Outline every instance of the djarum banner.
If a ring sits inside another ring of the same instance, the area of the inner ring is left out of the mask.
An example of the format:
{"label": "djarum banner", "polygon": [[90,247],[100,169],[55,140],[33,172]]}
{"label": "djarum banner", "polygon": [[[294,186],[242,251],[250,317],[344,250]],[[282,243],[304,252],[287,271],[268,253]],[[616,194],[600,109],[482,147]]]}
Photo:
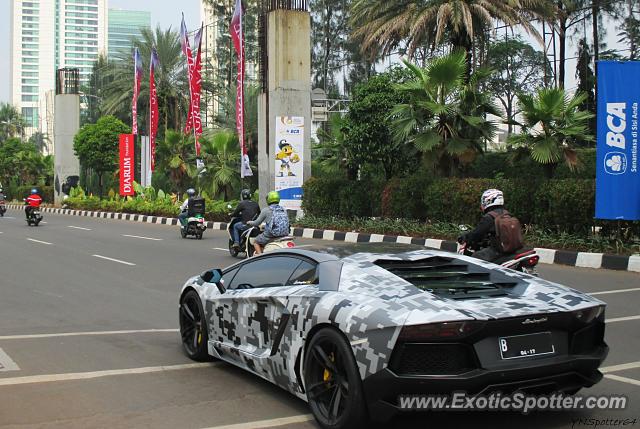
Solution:
{"label": "djarum banner", "polygon": [[597,85],[598,94],[597,117],[597,153],[596,176],[596,218],[618,220],[640,220],[640,176],[638,172],[638,109],[640,101],[640,62],[599,61]]}
{"label": "djarum banner", "polygon": [[134,136],[131,134],[120,134],[119,139],[119,181],[120,183],[119,192],[121,196],[133,196],[135,192],[133,184],[134,180]]}

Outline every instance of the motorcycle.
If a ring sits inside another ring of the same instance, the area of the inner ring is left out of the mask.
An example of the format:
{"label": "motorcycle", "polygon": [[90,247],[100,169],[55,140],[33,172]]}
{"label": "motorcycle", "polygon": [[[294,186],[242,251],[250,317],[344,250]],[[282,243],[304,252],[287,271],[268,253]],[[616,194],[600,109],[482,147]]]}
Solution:
{"label": "motorcycle", "polygon": [[33,211],[32,209],[26,219],[29,226],[38,226],[38,225],[43,219],[43,217],[40,212],[39,208],[34,208]]}
{"label": "motorcycle", "polygon": [[[233,248],[233,226],[238,222],[242,220],[238,217],[232,217],[227,226],[229,252],[232,257],[238,257],[239,253],[244,253],[245,257],[249,258],[253,256],[255,251],[254,245],[256,237],[261,233],[264,228],[264,225],[258,226],[250,227],[243,231],[240,236],[239,248]],[[296,247],[293,237],[287,236],[279,238],[273,240],[266,245],[263,250],[264,253],[279,249]]]}
{"label": "motorcycle", "polygon": [[202,239],[204,231],[207,229],[206,223],[204,217],[200,213],[195,215],[187,218],[186,225],[183,227],[181,227],[181,234],[182,238],[186,238],[189,236],[195,236],[198,240]]}
{"label": "motorcycle", "polygon": [[[539,276],[536,267],[539,262],[539,256],[534,249],[526,250],[522,249],[517,253],[505,255],[492,262],[502,267],[532,275]],[[458,254],[474,257],[473,256],[474,251],[479,249],[472,249],[468,243],[464,242],[462,243],[458,243]],[[469,228],[463,225],[458,228],[462,231],[467,231]],[[490,243],[483,243],[488,246]]]}
{"label": "motorcycle", "polygon": [[6,212],[6,207],[5,202],[4,200],[0,200],[0,217],[3,217]]}

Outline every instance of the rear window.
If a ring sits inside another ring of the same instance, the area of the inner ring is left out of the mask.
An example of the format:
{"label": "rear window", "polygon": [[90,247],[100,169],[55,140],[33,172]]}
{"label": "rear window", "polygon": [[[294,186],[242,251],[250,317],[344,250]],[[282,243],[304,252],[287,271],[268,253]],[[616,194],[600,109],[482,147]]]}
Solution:
{"label": "rear window", "polygon": [[436,256],[412,261],[400,260],[377,260],[375,264],[423,290],[437,294],[455,298],[478,297],[478,295],[487,296],[501,296],[509,294],[512,288],[519,284],[518,280],[496,271],[455,258]]}

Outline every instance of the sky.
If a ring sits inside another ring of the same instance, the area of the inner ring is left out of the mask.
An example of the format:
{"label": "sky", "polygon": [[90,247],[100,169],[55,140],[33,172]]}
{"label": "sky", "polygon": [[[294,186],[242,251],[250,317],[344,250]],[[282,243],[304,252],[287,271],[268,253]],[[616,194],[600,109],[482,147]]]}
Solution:
{"label": "sky", "polygon": [[[108,8],[115,8],[129,10],[151,11],[151,23],[154,28],[158,23],[163,29],[170,26],[174,29],[179,30],[182,12],[184,12],[186,24],[189,31],[199,26],[200,0],[182,0],[178,3],[174,0],[108,0]],[[10,65],[8,60],[10,56],[10,35],[11,31],[10,12],[10,5],[13,0],[0,0],[0,59],[0,84],[0,102],[9,102],[10,96]]]}

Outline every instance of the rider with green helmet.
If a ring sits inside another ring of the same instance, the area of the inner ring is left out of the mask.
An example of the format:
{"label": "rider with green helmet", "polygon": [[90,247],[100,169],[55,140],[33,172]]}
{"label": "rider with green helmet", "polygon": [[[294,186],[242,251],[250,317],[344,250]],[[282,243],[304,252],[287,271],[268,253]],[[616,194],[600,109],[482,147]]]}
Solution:
{"label": "rider with green helmet", "polygon": [[266,198],[267,206],[261,210],[260,214],[256,220],[247,222],[248,226],[258,226],[264,222],[265,224],[265,230],[255,239],[254,247],[256,254],[262,253],[264,246],[274,239],[288,236],[290,232],[289,220],[286,212],[283,207],[279,205],[280,199],[279,192],[272,191],[267,194]]}

